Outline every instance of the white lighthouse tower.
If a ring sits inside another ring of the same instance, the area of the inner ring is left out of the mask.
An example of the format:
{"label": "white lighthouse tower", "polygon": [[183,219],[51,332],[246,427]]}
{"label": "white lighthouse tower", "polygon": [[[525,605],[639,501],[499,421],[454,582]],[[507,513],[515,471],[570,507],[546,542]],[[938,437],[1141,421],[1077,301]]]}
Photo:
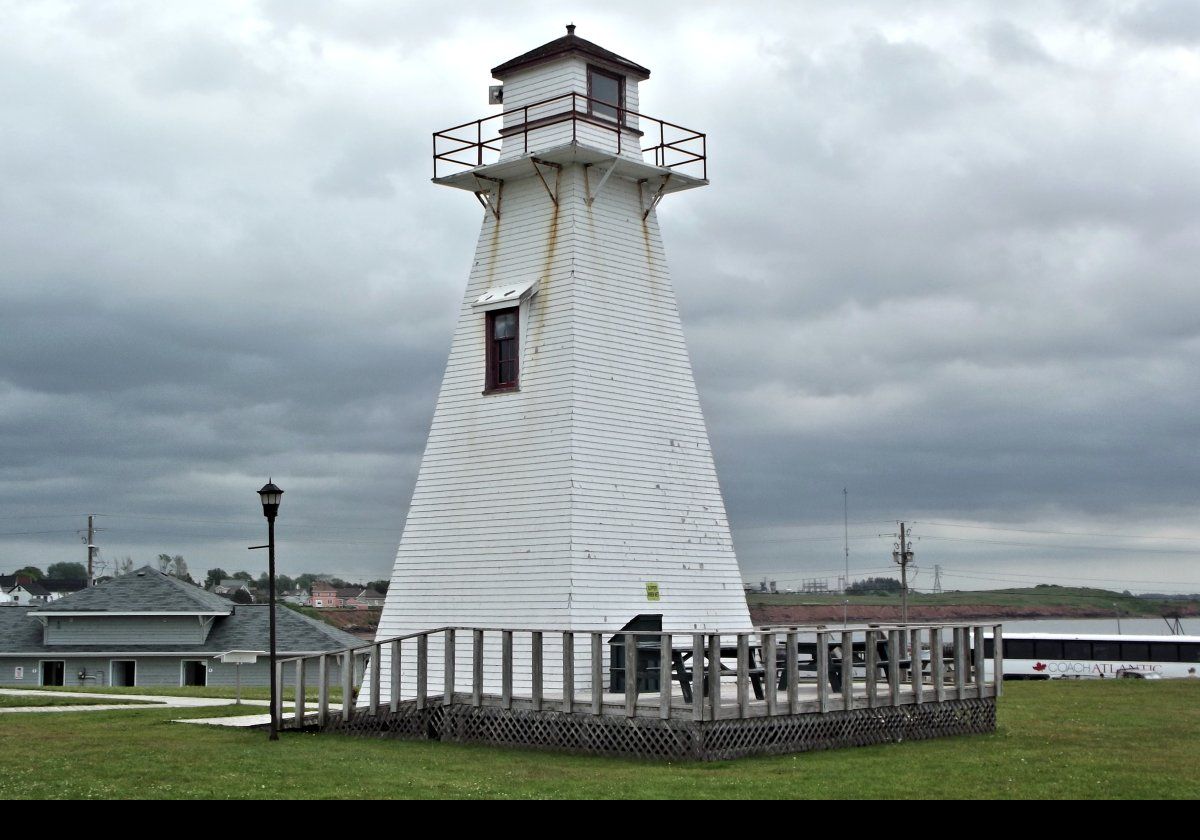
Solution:
{"label": "white lighthouse tower", "polygon": [[[616,631],[639,615],[662,616],[662,629],[672,632],[751,629],[744,592],[654,211],[664,196],[707,184],[704,135],[638,113],[638,87],[650,70],[575,35],[571,25],[566,35],[493,68],[504,113],[434,135],[435,183],[473,192],[484,208],[481,233],[378,632],[379,640],[442,626]],[[545,688],[561,685],[561,658],[547,635]],[[580,641],[574,685],[588,686],[589,654]],[[485,681],[498,680],[499,641],[486,655]],[[442,657],[431,647],[429,681],[436,686]],[[457,653],[468,669],[471,653],[464,645]],[[414,668],[401,668],[406,686]]]}

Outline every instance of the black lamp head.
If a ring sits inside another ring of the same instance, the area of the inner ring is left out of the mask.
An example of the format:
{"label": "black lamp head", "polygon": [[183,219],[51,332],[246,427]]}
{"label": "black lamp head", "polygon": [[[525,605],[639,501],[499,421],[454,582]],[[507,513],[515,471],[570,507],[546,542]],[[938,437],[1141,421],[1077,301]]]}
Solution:
{"label": "black lamp head", "polygon": [[258,492],[260,496],[264,514],[267,518],[273,519],[277,514],[281,498],[284,491],[269,480]]}

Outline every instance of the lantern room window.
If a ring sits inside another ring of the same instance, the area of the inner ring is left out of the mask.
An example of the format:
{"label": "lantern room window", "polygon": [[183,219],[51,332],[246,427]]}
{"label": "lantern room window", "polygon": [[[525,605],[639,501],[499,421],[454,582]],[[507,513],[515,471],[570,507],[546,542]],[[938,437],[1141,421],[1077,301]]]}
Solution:
{"label": "lantern room window", "polygon": [[624,77],[594,67],[588,66],[588,78],[589,114],[595,116],[621,123],[624,123]]}
{"label": "lantern room window", "polygon": [[487,358],[487,371],[485,392],[508,391],[518,389],[519,365],[519,311],[517,307],[488,311],[486,318]]}

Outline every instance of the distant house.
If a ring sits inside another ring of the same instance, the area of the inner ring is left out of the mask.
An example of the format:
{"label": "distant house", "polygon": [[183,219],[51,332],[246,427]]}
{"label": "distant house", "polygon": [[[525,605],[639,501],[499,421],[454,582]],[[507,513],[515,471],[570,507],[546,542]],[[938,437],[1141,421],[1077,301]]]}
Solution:
{"label": "distant house", "polygon": [[309,605],[318,608],[326,608],[326,605],[330,603],[336,594],[336,590],[328,581],[313,581],[310,588]]}
{"label": "distant house", "polygon": [[76,591],[87,588],[87,579],[46,579],[36,580],[26,575],[0,575],[0,604],[21,604],[28,605],[48,603]]}
{"label": "distant house", "polygon": [[335,587],[327,581],[314,581],[311,587],[310,605],[318,609],[364,609],[382,607],[386,596],[372,589],[365,589],[361,587]]}
{"label": "distant house", "polygon": [[232,599],[236,592],[243,592],[253,603],[256,599],[254,590],[250,583],[244,580],[238,579],[221,580],[212,590],[216,595]]}
{"label": "distant house", "polygon": [[51,598],[51,592],[39,582],[22,575],[20,576],[0,576],[0,590],[4,594],[3,602],[7,605],[34,605],[47,603]]}
{"label": "distant house", "polygon": [[6,606],[14,603],[13,595],[12,597],[9,592],[18,585],[18,578],[14,575],[0,575],[0,606]]}
{"label": "distant house", "polygon": [[314,581],[311,586],[311,606],[320,609],[331,609],[344,608],[346,597],[355,595],[360,590],[339,588],[327,581]]}
{"label": "distant house", "polygon": [[40,585],[48,592],[47,600],[54,601],[73,593],[88,588],[88,581],[84,579],[69,579],[47,578],[39,581]]}
{"label": "distant house", "polygon": [[352,601],[353,605],[359,609],[382,608],[386,599],[386,595],[373,589],[364,589]]}
{"label": "distant house", "polygon": [[[229,651],[266,651],[269,644],[269,605],[235,603],[147,566],[134,572],[40,605],[0,608],[0,686],[68,685],[171,686],[234,685],[238,666],[221,663],[217,657]],[[360,643],[355,637],[286,608],[278,608],[277,615],[277,649],[280,656],[329,652]],[[270,675],[265,655],[256,664],[239,666],[241,683],[248,685],[267,685]]]}

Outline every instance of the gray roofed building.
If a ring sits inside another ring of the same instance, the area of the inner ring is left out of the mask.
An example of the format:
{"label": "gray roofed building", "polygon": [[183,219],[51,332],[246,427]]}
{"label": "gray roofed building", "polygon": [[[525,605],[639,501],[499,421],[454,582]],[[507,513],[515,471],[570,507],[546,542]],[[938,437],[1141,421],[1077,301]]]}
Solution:
{"label": "gray roofed building", "polygon": [[149,565],[135,571],[90,588],[73,593],[41,608],[48,612],[108,612],[178,614],[228,614],[233,606],[229,601],[194,585],[164,574]]}
{"label": "gray roofed building", "polygon": [[[12,607],[0,611],[0,658],[10,654],[50,654],[70,651],[89,654],[104,653],[143,653],[159,655],[166,653],[207,653],[214,656],[231,650],[267,649],[270,613],[266,604],[247,605],[234,605],[229,615],[220,619],[203,642],[187,643],[156,643],[151,637],[139,643],[80,642],[49,644],[44,641],[44,624],[38,617],[39,607]],[[281,656],[335,650],[359,644],[363,641],[332,626],[308,617],[288,608],[279,608],[277,612],[277,650]]]}
{"label": "gray roofed building", "polygon": [[[56,602],[34,607],[10,607],[0,610],[0,685],[188,685],[267,684],[269,673],[265,656],[255,665],[229,666],[217,660],[220,654],[235,650],[266,650],[269,645],[269,605],[235,604],[222,597],[148,567],[65,597]],[[281,656],[331,652],[362,643],[358,638],[287,608],[278,608],[277,617],[277,650]],[[337,670],[331,662],[330,680]]]}

